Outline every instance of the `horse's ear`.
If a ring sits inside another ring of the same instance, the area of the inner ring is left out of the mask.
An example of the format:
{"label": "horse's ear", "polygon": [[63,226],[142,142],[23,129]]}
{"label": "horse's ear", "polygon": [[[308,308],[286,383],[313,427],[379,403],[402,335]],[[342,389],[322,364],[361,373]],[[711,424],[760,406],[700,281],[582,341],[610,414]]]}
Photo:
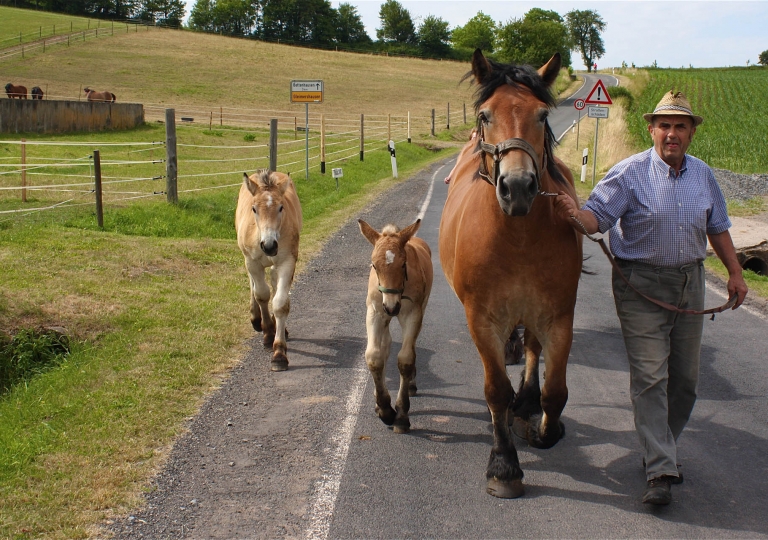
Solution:
{"label": "horse's ear", "polygon": [[561,56],[559,52],[554,54],[550,60],[537,71],[547,86],[551,86],[556,80],[561,68]]}
{"label": "horse's ear", "polygon": [[402,230],[398,234],[400,241],[403,245],[409,241],[417,232],[420,226],[421,219],[417,219],[416,222],[406,227]]}
{"label": "horse's ear", "polygon": [[381,236],[381,234],[368,224],[368,223],[361,219],[359,219],[358,222],[360,230],[364,237],[374,246],[378,240]]}
{"label": "horse's ear", "polygon": [[477,48],[473,53],[472,62],[472,72],[475,77],[477,83],[480,84],[491,74],[492,68],[490,64],[483,55],[481,49]]}
{"label": "horse's ear", "polygon": [[255,196],[257,192],[258,188],[257,187],[250,179],[247,173],[243,172],[243,180],[244,184],[252,195]]}

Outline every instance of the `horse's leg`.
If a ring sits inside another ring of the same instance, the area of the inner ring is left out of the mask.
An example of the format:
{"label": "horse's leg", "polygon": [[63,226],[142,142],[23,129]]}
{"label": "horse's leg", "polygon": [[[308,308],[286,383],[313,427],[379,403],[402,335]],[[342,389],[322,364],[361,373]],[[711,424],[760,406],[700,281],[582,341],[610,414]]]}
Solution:
{"label": "horse's leg", "polygon": [[523,340],[521,332],[522,327],[519,326],[514,328],[505,345],[505,365],[513,365],[518,364],[524,355],[524,349]]}
{"label": "horse's leg", "polygon": [[273,357],[271,363],[271,370],[276,371],[282,371],[288,368],[286,329],[286,322],[290,309],[290,299],[289,292],[293,280],[295,268],[295,260],[289,260],[282,264],[271,269],[271,279],[273,284],[274,294],[272,301],[272,307],[275,319],[275,330],[273,346]]}
{"label": "horse's leg", "polygon": [[374,381],[375,410],[380,419],[387,425],[392,425],[396,417],[396,412],[391,406],[391,398],[387,388],[384,374],[390,351],[391,337],[389,326],[390,318],[376,312],[373,306],[369,304],[366,319],[367,337],[367,345],[365,353],[366,363]]}
{"label": "horse's leg", "polygon": [[[249,275],[250,287],[250,320],[255,331],[259,332],[264,331],[264,320],[269,321],[268,305],[270,296],[270,290],[266,280],[264,268],[256,261],[246,258],[245,262],[247,271]],[[267,337],[265,333],[264,341],[266,346],[270,346],[272,342],[266,343]]]}
{"label": "horse's leg", "polygon": [[[473,314],[471,310],[467,309],[467,319],[470,331],[483,363],[485,379],[484,387],[486,402],[491,413],[494,439],[486,471],[488,493],[499,498],[516,498],[525,494],[522,481],[523,475],[508,423],[508,410],[514,399],[515,393],[506,372],[504,357],[504,342],[508,336],[500,337],[481,316]],[[487,306],[482,306],[481,313],[487,310]]]}
{"label": "horse's leg", "polygon": [[522,373],[520,386],[515,400],[512,406],[513,416],[513,432],[521,438],[526,438],[529,430],[529,421],[532,416],[538,417],[542,412],[541,403],[541,395],[539,379],[539,360],[542,347],[540,343],[530,330],[526,328],[524,342],[525,368]]}
{"label": "horse's leg", "polygon": [[410,396],[415,395],[417,389],[415,384],[416,368],[415,362],[416,356],[415,345],[422,326],[423,314],[419,307],[414,306],[407,315],[398,317],[402,330],[402,346],[398,355],[398,367],[400,374],[400,385],[396,403],[396,416],[394,424],[394,433],[406,433],[411,429],[408,414],[410,407]]}
{"label": "horse's leg", "polygon": [[541,406],[543,413],[539,424],[529,423],[528,440],[530,445],[539,448],[549,448],[555,445],[565,434],[564,424],[559,420],[568,398],[568,391],[566,383],[566,368],[572,342],[572,318],[563,317],[561,321],[554,323],[544,350],[545,364],[545,372],[544,383],[541,390]]}

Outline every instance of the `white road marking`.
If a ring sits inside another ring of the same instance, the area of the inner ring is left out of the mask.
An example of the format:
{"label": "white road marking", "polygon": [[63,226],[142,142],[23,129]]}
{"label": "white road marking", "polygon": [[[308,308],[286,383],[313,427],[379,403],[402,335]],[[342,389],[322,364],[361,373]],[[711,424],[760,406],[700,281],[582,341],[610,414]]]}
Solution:
{"label": "white road marking", "polygon": [[[369,372],[366,366],[355,370],[352,390],[346,398],[346,415],[339,430],[334,433],[331,439],[331,448],[327,449],[331,460],[323,467],[322,478],[315,483],[313,494],[310,503],[310,523],[305,533],[305,539],[310,540],[324,540],[328,538],[329,531],[352,437],[361,406],[363,396],[365,392]],[[416,219],[423,219],[430,202],[436,177],[443,167],[440,167],[432,176],[428,190]]]}

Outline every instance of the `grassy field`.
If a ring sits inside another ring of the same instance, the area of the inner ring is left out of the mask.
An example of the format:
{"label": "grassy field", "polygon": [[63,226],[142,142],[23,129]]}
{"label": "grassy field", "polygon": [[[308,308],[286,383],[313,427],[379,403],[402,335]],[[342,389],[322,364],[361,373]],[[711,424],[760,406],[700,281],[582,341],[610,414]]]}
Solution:
{"label": "grassy field", "polygon": [[[91,29],[101,26],[109,26],[112,22],[47,12],[7,7],[0,7],[0,50],[22,43],[26,43],[51,36]],[[21,40],[18,38],[21,33]]]}

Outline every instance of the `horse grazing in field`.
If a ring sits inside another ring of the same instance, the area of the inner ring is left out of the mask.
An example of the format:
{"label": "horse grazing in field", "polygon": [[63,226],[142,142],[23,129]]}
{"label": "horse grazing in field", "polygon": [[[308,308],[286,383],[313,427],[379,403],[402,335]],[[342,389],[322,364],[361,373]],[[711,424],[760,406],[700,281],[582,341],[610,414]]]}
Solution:
{"label": "horse grazing in field", "polygon": [[113,93],[104,91],[105,92],[97,92],[87,87],[83,89],[86,94],[87,101],[92,102],[110,102],[114,103],[116,101],[116,97]]}
{"label": "horse grazing in field", "polygon": [[[380,233],[363,220],[358,220],[362,235],[374,246],[371,258],[371,268],[368,281],[366,328],[367,332],[366,362],[375,384],[376,413],[386,425],[393,425],[394,433],[407,433],[410,429],[409,413],[410,399],[416,392],[415,343],[421,329],[433,281],[433,271],[430,248],[425,241],[414,236],[420,225],[419,220],[400,231],[393,225],[386,225]],[[390,351],[391,339],[389,327],[392,317],[397,317],[402,329],[402,344],[398,357],[398,367],[400,374],[400,385],[396,401],[396,409],[392,408],[390,395],[385,382],[385,370]]]}
{"label": "horse grazing in field", "polygon": [[31,89],[31,95],[33,100],[43,100],[44,96],[44,92],[43,91],[39,86],[36,86]]}
{"label": "horse grazing in field", "polygon": [[[273,346],[272,371],[285,371],[288,367],[286,336],[286,321],[290,308],[289,291],[293,281],[299,246],[299,237],[302,225],[302,211],[294,185],[290,177],[283,173],[261,170],[249,177],[245,172],[239,195],[235,218],[238,245],[243,254],[250,282],[250,316],[253,329],[263,332],[263,343],[265,347]],[[270,275],[273,294],[271,295],[265,272],[266,267],[271,267]],[[268,310],[271,299],[272,313]]]}
{"label": "horse grazing in field", "polygon": [[[475,104],[478,134],[474,152],[457,164],[441,219],[439,238],[440,259],[446,278],[464,306],[468,326],[484,366],[484,390],[493,425],[493,444],[486,472],[488,494],[510,499],[524,495],[523,475],[509,427],[536,448],[552,448],[565,433],[560,416],[567,400],[566,367],[572,341],[574,312],[578,282],[582,268],[581,236],[568,224],[557,218],[550,195],[561,190],[575,196],[572,176],[564,164],[553,156],[554,137],[546,118],[555,101],[550,91],[562,64],[558,53],[537,71],[531,67],[502,64],[486,59],[478,48],[472,57],[472,70],[465,78],[472,77],[478,86]],[[525,325],[524,344],[525,366],[520,387],[516,395],[505,369],[504,344],[518,324]],[[539,355],[544,350],[545,376],[543,387],[539,387]]]}
{"label": "horse grazing in field", "polygon": [[11,99],[15,98],[20,99],[27,99],[27,89],[25,86],[17,85],[13,85],[12,83],[8,83],[5,87],[6,95]]}

